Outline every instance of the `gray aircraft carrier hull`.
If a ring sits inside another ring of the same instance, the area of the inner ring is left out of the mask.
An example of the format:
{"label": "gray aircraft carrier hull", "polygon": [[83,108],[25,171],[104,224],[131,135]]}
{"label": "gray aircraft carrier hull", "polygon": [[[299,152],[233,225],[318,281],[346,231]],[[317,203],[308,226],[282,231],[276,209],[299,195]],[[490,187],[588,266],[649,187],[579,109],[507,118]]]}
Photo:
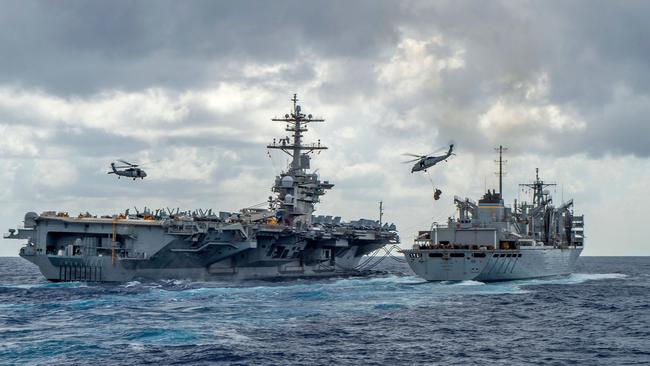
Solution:
{"label": "gray aircraft carrier hull", "polygon": [[183,279],[194,280],[234,280],[329,276],[358,273],[358,264],[363,256],[386,245],[395,235],[383,230],[355,230],[348,227],[332,228],[326,232],[297,232],[293,229],[277,225],[256,225],[253,229],[250,225],[186,222],[175,225],[168,222],[149,220],[119,220],[41,216],[30,227],[13,233],[11,237],[29,239],[29,243],[21,249],[20,256],[38,266],[45,278],[51,281],[78,281],[117,282],[137,280]]}
{"label": "gray aircraft carrier hull", "polygon": [[257,279],[263,280],[267,279],[313,277],[322,277],[348,275],[359,273],[355,268],[359,263],[361,257],[340,260],[334,267],[328,265],[308,266],[286,265],[267,267],[241,267],[221,268],[213,270],[199,267],[157,268],[140,268],[136,269],[126,268],[124,263],[120,261],[113,265],[110,257],[96,258],[85,258],[48,255],[20,255],[25,259],[35,264],[47,280],[54,282],[78,281],[83,282],[124,282],[138,280],[157,280],[174,279],[198,281],[231,281]]}

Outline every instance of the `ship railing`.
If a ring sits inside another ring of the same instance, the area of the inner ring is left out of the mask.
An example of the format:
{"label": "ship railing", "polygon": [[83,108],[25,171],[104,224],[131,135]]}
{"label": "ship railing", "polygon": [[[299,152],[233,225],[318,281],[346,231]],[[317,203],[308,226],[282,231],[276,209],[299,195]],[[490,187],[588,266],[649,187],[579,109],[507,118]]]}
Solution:
{"label": "ship railing", "polygon": [[[414,249],[427,250],[460,250],[469,251],[467,250],[476,251],[491,251],[495,250],[495,246],[491,245],[471,244],[473,245],[465,244],[436,243],[432,240],[417,239],[413,246]],[[509,248],[511,251],[517,248]],[[506,248],[501,250],[507,250]]]}
{"label": "ship railing", "polygon": [[190,224],[176,225],[173,224],[168,227],[167,232],[167,233],[172,234],[194,234],[200,232],[200,231],[199,227],[195,224],[194,223]]}
{"label": "ship railing", "polygon": [[125,252],[123,256],[123,258],[130,259],[146,259],[146,253],[138,252]]}

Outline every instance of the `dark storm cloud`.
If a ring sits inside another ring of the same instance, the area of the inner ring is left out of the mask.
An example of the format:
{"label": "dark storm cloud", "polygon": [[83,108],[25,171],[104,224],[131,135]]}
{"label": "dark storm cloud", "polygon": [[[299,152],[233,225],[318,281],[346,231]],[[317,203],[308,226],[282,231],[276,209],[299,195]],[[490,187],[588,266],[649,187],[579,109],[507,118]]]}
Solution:
{"label": "dark storm cloud", "polygon": [[[434,113],[424,113],[421,107],[419,115],[444,136],[456,136],[467,147],[483,148],[497,141],[486,141],[476,130],[476,117],[499,99],[521,96],[520,85],[533,83],[542,74],[547,76],[549,87],[547,101],[582,118],[588,124],[582,133],[574,131],[556,132],[541,129],[551,142],[546,151],[539,152],[564,155],[585,152],[598,156],[604,152],[650,156],[650,149],[647,134],[639,132],[647,130],[647,115],[642,103],[628,103],[616,97],[616,90],[622,87],[629,91],[628,99],[646,99],[650,92],[650,69],[647,62],[650,56],[650,2],[573,1],[569,2],[470,2],[424,3],[417,3],[412,14],[416,21],[411,29],[420,34],[434,32],[443,36],[448,41],[460,44],[464,49],[465,67],[459,70],[449,70],[442,73],[440,88],[424,91],[431,100],[440,102]],[[511,139],[509,130],[500,131],[504,139],[514,144],[530,144],[527,139]]]}
{"label": "dark storm cloud", "polygon": [[[628,90],[630,100],[643,100],[650,92],[650,70],[647,65],[650,54],[649,3],[592,1],[510,2],[459,1],[437,2],[393,2],[371,1],[346,2],[256,1],[231,2],[193,1],[83,2],[79,1],[49,2],[5,2],[0,17],[0,84],[15,85],[59,95],[90,96],[106,90],[138,90],[154,87],[182,90],[201,88],[225,81],[264,86],[275,91],[319,79],[315,62],[326,61],[330,67],[317,92],[322,102],[340,105],[376,101],[384,109],[374,127],[397,139],[436,138],[436,145],[454,140],[466,148],[479,152],[500,141],[528,147],[531,141],[506,128],[490,138],[477,129],[478,118],[500,99],[524,104],[522,85],[534,84],[541,74],[548,78],[548,92],[540,103],[555,106],[588,124],[583,131],[551,131],[540,126],[530,128],[550,142],[546,148],[530,147],[533,152],[564,155],[585,152],[595,155],[605,152],[649,156],[650,146],[642,133],[646,124],[644,103],[628,103],[616,98],[616,88]],[[438,83],[424,83],[411,95],[390,95],[393,85],[378,84],[378,66],[391,61],[401,41],[407,38],[420,39],[440,37],[441,41],[428,44],[425,53],[441,60],[462,49],[463,68],[422,71],[422,80],[437,72]],[[285,64],[285,68],[269,76],[243,75],[241,65],[246,64]],[[162,142],[171,144],[210,143],[210,137],[167,137]],[[212,122],[208,117],[187,120],[196,125]],[[414,123],[399,124],[390,122],[400,118]],[[600,141],[595,150],[593,140]]]}
{"label": "dark storm cloud", "polygon": [[229,3],[208,1],[181,2],[163,1],[138,1],[97,2],[67,1],[56,3],[27,1],[4,3],[0,20],[0,40],[3,56],[0,60],[0,82],[42,88],[54,93],[81,94],[107,89],[138,89],[154,85],[181,89],[195,87],[228,76],[227,63],[239,64],[249,61],[261,63],[285,62],[304,57],[371,57],[398,37],[396,30],[389,24],[395,16],[395,5],[370,2],[349,2],[340,1],[323,3],[246,1]]}

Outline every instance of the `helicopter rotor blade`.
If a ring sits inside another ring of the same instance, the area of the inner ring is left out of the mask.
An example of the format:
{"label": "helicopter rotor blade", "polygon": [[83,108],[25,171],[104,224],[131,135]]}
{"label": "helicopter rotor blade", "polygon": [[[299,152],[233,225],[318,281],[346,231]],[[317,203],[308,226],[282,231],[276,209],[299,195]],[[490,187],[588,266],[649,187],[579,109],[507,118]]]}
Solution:
{"label": "helicopter rotor blade", "polygon": [[138,166],[137,164],[133,164],[121,159],[116,160],[122,163],[132,167],[136,167]]}
{"label": "helicopter rotor blade", "polygon": [[411,160],[405,161],[401,162],[404,164],[405,164],[414,162],[423,159],[421,158],[416,158]]}
{"label": "helicopter rotor blade", "polygon": [[409,153],[403,153],[402,155],[406,156],[410,156],[419,158],[423,158],[427,156],[425,155],[420,155]]}
{"label": "helicopter rotor blade", "polygon": [[443,146],[432,152],[427,155],[428,156],[430,156],[440,154],[447,151],[449,148],[449,146]]}

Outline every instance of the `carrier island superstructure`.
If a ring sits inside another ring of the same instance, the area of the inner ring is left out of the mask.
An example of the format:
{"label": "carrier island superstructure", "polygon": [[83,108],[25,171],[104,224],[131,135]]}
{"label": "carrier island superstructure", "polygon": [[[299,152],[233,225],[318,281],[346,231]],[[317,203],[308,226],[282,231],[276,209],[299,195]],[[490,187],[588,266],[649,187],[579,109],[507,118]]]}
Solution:
{"label": "carrier island superstructure", "polygon": [[[572,210],[573,200],[554,206],[548,187],[555,185],[540,180],[538,169],[534,182],[519,185],[531,193],[531,202],[514,202],[513,208],[505,206],[501,191],[503,177],[499,169],[499,192],[489,191],[477,203],[469,198],[454,197],[459,214],[457,218],[449,218],[446,225],[433,224],[429,230],[419,232],[412,249],[403,251],[407,262],[417,275],[429,281],[461,281],[465,280],[498,281],[565,275],[573,271],[584,246],[584,216],[574,215]],[[502,167],[500,154],[499,162]]]}
{"label": "carrier island superstructure", "polygon": [[262,279],[290,277],[328,276],[358,272],[360,259],[365,255],[399,240],[394,225],[368,219],[344,222],[338,217],[312,215],[321,196],[335,185],[327,181],[321,181],[316,173],[310,171],[311,153],[327,149],[321,143],[303,144],[302,139],[308,124],[325,121],[302,112],[294,94],[292,110],[284,116],[272,120],[284,123],[291,137],[275,140],[266,148],[282,150],[292,158],[287,168],[275,178],[267,208],[247,208],[235,213],[197,210],[184,212],[165,210],[148,210],[134,214],[128,212],[107,216],[93,216],[87,213],[72,217],[62,212],[26,213],[24,220],[24,228],[10,230],[6,238],[27,240],[19,255],[37,265],[49,281],[128,281],[138,279],[174,279],[215,280]]}

